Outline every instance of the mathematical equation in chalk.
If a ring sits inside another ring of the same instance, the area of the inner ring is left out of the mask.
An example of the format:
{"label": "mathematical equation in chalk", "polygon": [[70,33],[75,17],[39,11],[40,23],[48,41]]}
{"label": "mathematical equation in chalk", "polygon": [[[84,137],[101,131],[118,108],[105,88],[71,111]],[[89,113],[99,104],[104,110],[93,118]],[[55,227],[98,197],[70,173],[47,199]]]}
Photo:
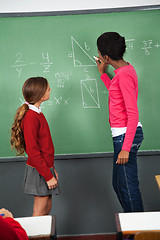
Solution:
{"label": "mathematical equation in chalk", "polygon": [[[141,45],[140,50],[146,55],[150,55],[152,53],[151,50],[156,48],[157,50],[160,46],[160,41],[156,41],[149,39],[150,40],[145,40],[141,42],[140,47]],[[130,39],[126,40],[126,53],[129,49],[134,50],[134,45],[136,44],[136,40],[134,39]]]}
{"label": "mathematical equation in chalk", "polygon": [[[90,52],[89,52],[91,48],[89,44],[85,42],[81,44],[72,36],[71,37],[71,43],[72,51],[68,52],[68,57],[73,59],[73,66],[77,68],[82,67],[84,70],[84,72],[88,72],[88,67],[95,67],[97,66],[96,62],[93,58],[93,52],[91,55]],[[126,52],[129,54],[133,54],[130,52],[136,50],[139,48],[138,52],[141,52],[145,54],[146,55],[150,55],[153,48],[159,48],[160,46],[160,42],[156,40],[146,40],[140,41],[133,38],[129,38],[131,39],[126,39]]]}
{"label": "mathematical equation in chalk", "polygon": [[160,46],[159,42],[158,41],[148,40],[147,41],[143,41],[143,44],[142,51],[143,49],[146,55],[150,55],[151,53],[151,49],[156,48],[158,49]]}
{"label": "mathematical equation in chalk", "polygon": [[65,86],[66,80],[69,80],[71,75],[72,75],[72,72],[70,71],[66,72],[56,72],[55,74],[55,78],[57,82],[57,88],[64,88]]}
{"label": "mathematical equation in chalk", "polygon": [[[16,53],[15,57],[15,61],[11,67],[16,69],[14,70],[16,70],[18,74],[18,79],[21,75],[22,71],[26,66],[30,65],[34,65],[38,64],[35,62],[25,63],[25,61],[23,59],[23,54],[21,52],[17,52],[19,53]],[[50,71],[50,67],[53,66],[53,62],[51,61],[50,60],[48,52],[44,53],[45,52],[42,52],[40,57],[41,57],[42,62],[38,63],[41,67],[42,65],[42,72],[44,73],[48,73]]]}
{"label": "mathematical equation in chalk", "polygon": [[[92,67],[97,67],[97,64],[93,57],[94,53],[90,53],[91,48],[89,44],[86,42],[80,44],[72,35],[71,38],[71,46],[72,50],[68,54],[68,58],[70,58],[72,63],[72,67],[81,69],[83,72],[83,77],[81,74],[79,80],[77,75],[76,80],[80,81],[79,88],[80,86],[81,100],[82,98],[81,106],[84,108],[100,108],[100,100],[97,79],[90,77],[90,71]],[[55,72],[53,78],[54,85],[60,90],[56,94],[60,95],[59,97],[55,96],[51,99],[40,106],[44,109],[46,105],[53,106],[51,105],[58,106],[68,106],[71,102],[71,97],[64,95],[64,90],[69,84],[69,80],[73,78],[73,71],[67,70],[69,71]],[[138,39],[131,38],[126,40],[126,50],[127,54],[132,54],[132,51],[138,51],[138,55],[140,53],[145,55],[146,57],[153,53],[153,49],[159,49],[160,45],[160,42],[157,40],[148,39],[139,41]],[[11,67],[16,69],[19,78],[23,68],[29,65],[33,65],[38,63],[34,62],[31,62],[27,64],[23,61],[23,54],[19,52],[16,55],[16,59],[14,63]],[[50,69],[53,65],[53,61],[50,61],[49,53],[47,51],[46,53],[42,52],[41,55],[41,62],[39,63],[42,68],[42,72],[46,73],[50,72]],[[107,91],[102,91],[103,95],[109,94]],[[19,100],[23,103],[22,99]]]}
{"label": "mathematical equation in chalk", "polygon": [[[41,106],[39,106],[43,109],[47,106],[68,106],[70,104],[71,98],[69,97],[65,97],[61,96],[59,97],[54,97],[53,100],[49,100],[45,102],[42,102]],[[25,102],[25,100],[21,98],[18,99],[20,100],[21,104],[24,104]]]}

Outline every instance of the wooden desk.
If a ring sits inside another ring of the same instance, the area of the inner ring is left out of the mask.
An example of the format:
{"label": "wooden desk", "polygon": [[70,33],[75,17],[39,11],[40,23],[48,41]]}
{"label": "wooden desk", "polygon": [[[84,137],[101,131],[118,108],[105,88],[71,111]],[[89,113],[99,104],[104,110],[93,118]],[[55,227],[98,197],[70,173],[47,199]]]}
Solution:
{"label": "wooden desk", "polygon": [[160,190],[160,175],[156,175],[155,177],[157,184]]}
{"label": "wooden desk", "polygon": [[134,234],[141,231],[160,231],[160,213],[159,211],[157,212],[145,212],[127,213],[118,213],[115,215],[116,219],[117,233],[118,231],[117,238],[119,239],[123,239],[123,235]]}
{"label": "wooden desk", "polygon": [[56,232],[56,226],[55,228],[56,222],[56,217],[54,216],[49,215],[49,216],[28,217],[19,218],[15,218],[16,222],[17,220],[25,230],[30,240],[31,239],[38,240],[42,240],[57,239]]}

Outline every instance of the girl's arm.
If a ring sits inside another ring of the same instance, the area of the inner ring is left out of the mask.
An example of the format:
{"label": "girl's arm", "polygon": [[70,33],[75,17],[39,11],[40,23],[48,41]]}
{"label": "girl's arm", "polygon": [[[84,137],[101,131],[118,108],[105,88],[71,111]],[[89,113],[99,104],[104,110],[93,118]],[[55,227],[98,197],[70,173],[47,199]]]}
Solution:
{"label": "girl's arm", "polygon": [[38,135],[39,121],[34,117],[29,117],[29,119],[25,118],[26,122],[24,125],[24,136],[26,147],[27,153],[29,158],[32,163],[32,166],[35,167],[39,174],[45,178],[46,182],[53,178],[53,175],[50,170],[42,156],[39,147],[38,142],[38,138],[37,133]]}
{"label": "girl's arm", "polygon": [[139,116],[138,110],[136,93],[135,84],[134,80],[132,76],[126,73],[121,77],[121,78],[119,81],[119,85],[122,93],[126,109],[128,121],[127,122],[127,129],[124,140],[122,148],[122,150],[119,155],[117,161],[117,163],[119,163],[123,164],[127,162],[128,162],[129,154],[134,138],[136,132]]}

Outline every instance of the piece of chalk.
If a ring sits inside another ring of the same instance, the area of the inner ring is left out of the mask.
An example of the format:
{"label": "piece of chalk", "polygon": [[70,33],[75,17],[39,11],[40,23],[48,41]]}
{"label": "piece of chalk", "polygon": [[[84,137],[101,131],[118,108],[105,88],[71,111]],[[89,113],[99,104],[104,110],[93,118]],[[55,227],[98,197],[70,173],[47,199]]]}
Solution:
{"label": "piece of chalk", "polygon": [[94,59],[98,61],[99,59],[95,56],[93,56]]}
{"label": "piece of chalk", "polygon": [[4,216],[6,214],[0,214],[0,216]]}

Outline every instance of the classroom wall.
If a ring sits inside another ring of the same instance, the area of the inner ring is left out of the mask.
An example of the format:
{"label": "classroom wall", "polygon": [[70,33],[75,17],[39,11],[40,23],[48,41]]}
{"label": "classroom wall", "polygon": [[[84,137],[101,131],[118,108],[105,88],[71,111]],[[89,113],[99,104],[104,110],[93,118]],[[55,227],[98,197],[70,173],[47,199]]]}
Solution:
{"label": "classroom wall", "polygon": [[[58,235],[90,234],[93,233],[109,233],[116,232],[116,226],[114,217],[116,212],[123,212],[112,188],[112,154],[109,155],[100,157],[87,156],[80,158],[72,158],[72,156],[67,159],[61,159],[61,157],[55,160],[56,169],[59,174],[59,183],[61,191],[61,195],[53,197],[53,209],[51,213],[56,215],[57,219],[57,229]],[[33,197],[23,193],[23,180],[25,165],[25,161],[20,161],[13,159],[7,159],[3,160],[0,160],[0,206],[5,207],[11,211],[15,217],[30,216],[32,213]],[[160,192],[156,182],[154,176],[159,173],[160,165],[160,155],[156,154],[154,155],[142,155],[138,156],[139,174],[140,186],[144,203],[145,211],[160,211]]]}
{"label": "classroom wall", "polygon": [[[59,182],[62,194],[53,198],[53,209],[51,213],[56,215],[57,219],[57,229],[58,235],[88,234],[93,233],[108,233],[115,232],[116,228],[114,216],[115,212],[121,212],[122,210],[112,188],[112,155],[102,157],[88,156],[76,159],[72,158],[62,159],[59,156],[55,161],[55,165],[59,175]],[[31,216],[32,212],[33,198],[23,193],[23,180],[25,165],[25,161],[16,159],[0,159],[0,207],[4,207],[12,211],[15,217]],[[21,12],[35,12],[56,11],[79,10],[91,9],[114,8],[142,6],[147,6],[160,4],[159,0],[150,1],[148,0],[121,0],[110,1],[103,0],[95,1],[87,0],[89,1],[82,0],[78,2],[73,0],[67,1],[55,1],[51,0],[41,1],[34,1],[28,0],[27,2],[19,0],[12,1],[10,0],[1,1],[1,6],[0,13]],[[140,188],[141,188],[145,211],[160,211],[160,193],[154,178],[155,174],[159,174],[160,164],[160,154],[151,154],[138,156]]]}
{"label": "classroom wall", "polygon": [[89,1],[83,0],[79,1],[71,0],[66,1],[62,0],[57,1],[49,0],[44,1],[40,0],[36,0],[32,1],[33,0],[28,0],[26,5],[26,1],[18,0],[13,1],[11,0],[7,0],[3,1],[1,0],[0,4],[1,6],[0,11],[1,13],[16,12],[36,12],[55,11],[59,11],[78,10],[95,9],[116,8],[130,7],[143,6],[157,5],[160,4],[160,0],[113,0],[115,1],[110,0],[106,1],[107,0],[98,0],[100,1],[92,0],[87,0]]}

